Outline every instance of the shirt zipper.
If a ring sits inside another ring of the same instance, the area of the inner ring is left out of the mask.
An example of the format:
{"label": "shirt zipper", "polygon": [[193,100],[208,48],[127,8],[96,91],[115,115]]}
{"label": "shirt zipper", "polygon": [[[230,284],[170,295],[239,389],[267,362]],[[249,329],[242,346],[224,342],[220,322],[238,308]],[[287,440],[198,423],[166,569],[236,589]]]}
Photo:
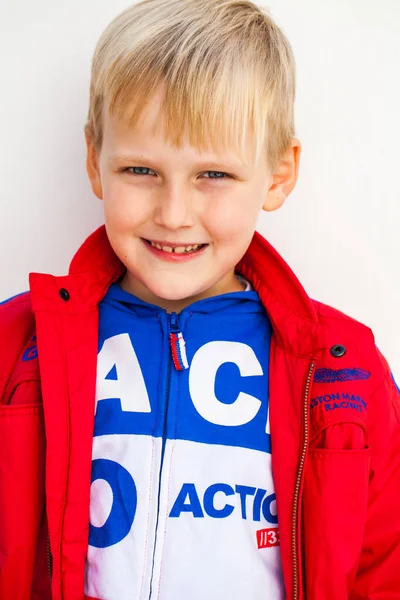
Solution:
{"label": "shirt zipper", "polygon": [[[163,462],[166,442],[167,426],[168,409],[170,390],[170,385],[172,365],[172,357],[171,352],[168,352],[168,360],[167,375],[165,397],[164,408],[165,406],[163,422],[162,445],[161,455],[160,472],[160,486],[161,484],[161,473]],[[172,315],[176,317],[176,313],[172,313],[172,314],[168,315],[168,325],[169,329],[168,333],[170,338],[171,332],[171,327]]]}
{"label": "shirt zipper", "polygon": [[170,344],[170,348],[168,354],[168,360],[165,392],[164,401],[164,409],[163,422],[162,439],[161,456],[159,474],[159,490],[157,504],[157,515],[155,531],[155,537],[153,550],[152,571],[150,581],[150,587],[149,598],[151,597],[154,572],[154,567],[159,517],[162,473],[167,435],[167,429],[168,409],[170,393],[170,387],[172,367],[173,362],[177,371],[179,369],[175,361],[173,347],[173,336],[182,335],[179,329],[178,315],[174,312],[168,315],[168,336]]}
{"label": "shirt zipper", "polygon": [[300,489],[302,481],[306,456],[308,447],[309,435],[309,394],[312,375],[315,364],[312,360],[309,366],[306,382],[303,405],[304,433],[303,443],[297,475],[294,498],[292,518],[292,548],[293,570],[293,600],[299,600],[300,596],[299,581],[299,568],[298,545],[298,513],[300,494]]}
{"label": "shirt zipper", "polygon": [[178,320],[178,316],[175,312],[171,312],[169,320],[169,336],[171,353],[174,366],[177,371],[185,370],[189,368],[186,352],[185,343],[182,332],[181,333]]}

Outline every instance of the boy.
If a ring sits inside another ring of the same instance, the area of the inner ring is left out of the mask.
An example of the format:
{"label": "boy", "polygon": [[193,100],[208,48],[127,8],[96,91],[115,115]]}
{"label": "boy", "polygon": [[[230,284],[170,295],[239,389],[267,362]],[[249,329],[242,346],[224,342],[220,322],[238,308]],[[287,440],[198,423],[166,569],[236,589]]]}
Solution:
{"label": "boy", "polygon": [[203,599],[388,600],[400,597],[400,394],[369,328],[326,305],[310,299],[288,265],[254,229],[259,211],[279,209],[296,184],[301,149],[293,127],[294,62],[288,41],[266,12],[245,0],[145,0],[121,13],[101,35],[93,60],[89,117],[86,127],[87,169],[94,194],[104,202],[105,226],[93,233],[74,256],[68,276],[30,274],[30,292],[5,302],[0,308],[2,351],[0,426],[0,597],[6,599],[82,600]]}

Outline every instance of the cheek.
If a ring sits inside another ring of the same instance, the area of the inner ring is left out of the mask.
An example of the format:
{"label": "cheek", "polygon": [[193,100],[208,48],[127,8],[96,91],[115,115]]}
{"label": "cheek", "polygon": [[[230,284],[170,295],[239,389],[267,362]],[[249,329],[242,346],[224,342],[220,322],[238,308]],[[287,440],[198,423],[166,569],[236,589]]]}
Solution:
{"label": "cheek", "polygon": [[108,224],[119,229],[132,229],[132,227],[139,225],[149,218],[151,211],[151,205],[149,201],[137,192],[133,193],[127,186],[117,185],[109,187],[104,195],[104,212],[105,218]]}
{"label": "cheek", "polygon": [[241,240],[246,240],[253,235],[259,211],[255,207],[251,205],[246,198],[240,198],[235,201],[225,202],[215,206],[208,211],[207,217],[208,229],[215,240],[223,241],[231,245],[235,245]]}

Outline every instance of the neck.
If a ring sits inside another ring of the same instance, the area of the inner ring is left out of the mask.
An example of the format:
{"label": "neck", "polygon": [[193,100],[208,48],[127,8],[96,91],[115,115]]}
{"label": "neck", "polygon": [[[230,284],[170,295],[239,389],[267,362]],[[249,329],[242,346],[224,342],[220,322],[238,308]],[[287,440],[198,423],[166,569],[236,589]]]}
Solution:
{"label": "neck", "polygon": [[127,271],[120,283],[121,288],[125,291],[134,295],[144,301],[158,306],[164,309],[168,312],[175,312],[179,313],[183,309],[197,301],[207,298],[231,292],[244,291],[245,287],[237,278],[233,270],[225,276],[225,277],[214,285],[207,289],[189,297],[174,299],[163,298],[156,295],[130,273]]}

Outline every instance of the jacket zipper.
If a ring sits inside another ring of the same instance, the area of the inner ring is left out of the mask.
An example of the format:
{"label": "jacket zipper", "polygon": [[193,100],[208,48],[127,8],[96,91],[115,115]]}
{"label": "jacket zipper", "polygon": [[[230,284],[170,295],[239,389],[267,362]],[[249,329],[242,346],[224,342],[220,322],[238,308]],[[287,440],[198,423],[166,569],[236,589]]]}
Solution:
{"label": "jacket zipper", "polygon": [[293,570],[293,600],[299,600],[300,596],[299,581],[299,558],[297,549],[298,547],[298,512],[300,495],[300,491],[309,439],[309,396],[312,374],[314,369],[315,363],[311,362],[309,366],[306,382],[305,389],[303,407],[304,429],[303,445],[301,453],[295,488],[292,519],[292,548]]}
{"label": "jacket zipper", "polygon": [[46,543],[47,563],[48,571],[50,582],[52,579],[53,559],[52,557],[50,545],[50,539],[48,535],[47,538]]}

